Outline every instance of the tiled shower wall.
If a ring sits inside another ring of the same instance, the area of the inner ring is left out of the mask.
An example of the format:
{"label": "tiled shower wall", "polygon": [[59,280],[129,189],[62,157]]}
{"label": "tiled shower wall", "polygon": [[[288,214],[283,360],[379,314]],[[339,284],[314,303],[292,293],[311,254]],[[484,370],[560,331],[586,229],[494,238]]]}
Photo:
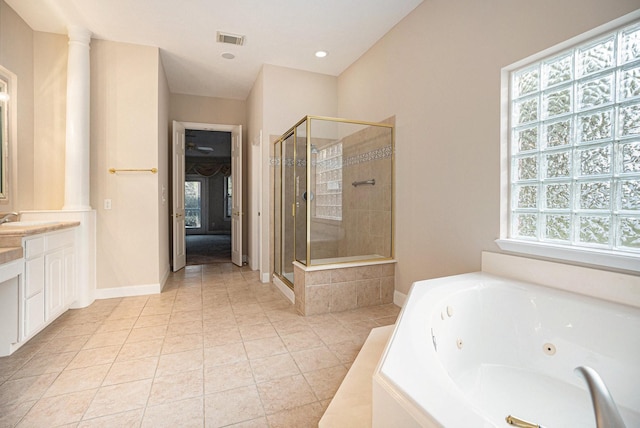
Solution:
{"label": "tiled shower wall", "polygon": [[342,311],[363,307],[392,303],[394,294],[395,284],[394,276],[395,272],[395,261],[389,261],[370,265],[351,267],[338,267],[334,265],[324,270],[317,270],[305,271],[303,267],[294,263],[294,282],[295,304],[298,313],[305,316]]}
{"label": "tiled shower wall", "polygon": [[[388,128],[368,127],[343,139],[343,196],[342,225],[346,233],[345,239],[340,241],[339,256],[365,255],[377,255],[385,257],[392,257],[392,155],[391,134]],[[352,182],[369,180],[375,179],[375,185],[366,185],[353,186]]]}
{"label": "tiled shower wall", "polygon": [[[371,126],[351,134],[339,140],[313,139],[314,144],[321,149],[336,143],[342,143],[342,163],[341,170],[342,192],[340,196],[342,209],[340,220],[311,216],[311,258],[315,260],[319,259],[371,255],[392,257],[392,208],[393,162],[392,131],[388,128]],[[351,184],[355,181],[365,181],[375,179],[375,185],[362,185],[355,187]],[[390,118],[383,123],[393,124],[396,118]],[[312,189],[316,184],[312,173]]]}

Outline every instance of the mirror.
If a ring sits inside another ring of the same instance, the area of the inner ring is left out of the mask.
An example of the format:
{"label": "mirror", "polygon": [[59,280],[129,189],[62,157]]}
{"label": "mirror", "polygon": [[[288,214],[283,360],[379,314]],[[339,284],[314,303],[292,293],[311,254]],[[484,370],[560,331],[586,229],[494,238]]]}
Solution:
{"label": "mirror", "polygon": [[14,118],[11,117],[14,103],[15,103],[15,95],[11,92],[15,90],[15,76],[5,68],[0,66],[0,200],[6,201],[8,198],[9,183],[7,181],[8,157],[10,142],[9,140],[13,131],[13,122]]}

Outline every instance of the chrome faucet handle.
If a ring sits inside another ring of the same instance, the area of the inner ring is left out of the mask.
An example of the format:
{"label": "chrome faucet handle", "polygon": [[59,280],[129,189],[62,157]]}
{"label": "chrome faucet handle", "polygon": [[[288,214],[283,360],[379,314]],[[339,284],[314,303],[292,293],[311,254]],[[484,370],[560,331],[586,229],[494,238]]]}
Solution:
{"label": "chrome faucet handle", "polygon": [[0,214],[2,217],[0,219],[0,224],[5,223],[11,221],[8,219],[12,216],[16,217],[16,220],[19,216],[19,213],[15,212],[10,212],[8,213],[0,213]]}
{"label": "chrome faucet handle", "polygon": [[579,366],[574,369],[574,373],[583,379],[587,384],[593,406],[596,419],[596,424],[598,428],[625,428],[625,424],[609,391],[601,377],[593,368],[585,366]]}

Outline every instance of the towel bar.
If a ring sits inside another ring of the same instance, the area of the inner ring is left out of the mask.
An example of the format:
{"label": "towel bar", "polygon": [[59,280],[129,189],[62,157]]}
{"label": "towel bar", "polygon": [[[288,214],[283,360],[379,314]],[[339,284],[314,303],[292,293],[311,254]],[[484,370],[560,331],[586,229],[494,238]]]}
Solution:
{"label": "towel bar", "polygon": [[117,172],[150,172],[154,174],[158,172],[157,168],[141,169],[122,169],[110,168],[108,173],[114,174]]}
{"label": "towel bar", "polygon": [[375,179],[371,179],[367,180],[361,181],[356,181],[352,182],[352,185],[355,187],[366,184],[373,185],[375,185]]}

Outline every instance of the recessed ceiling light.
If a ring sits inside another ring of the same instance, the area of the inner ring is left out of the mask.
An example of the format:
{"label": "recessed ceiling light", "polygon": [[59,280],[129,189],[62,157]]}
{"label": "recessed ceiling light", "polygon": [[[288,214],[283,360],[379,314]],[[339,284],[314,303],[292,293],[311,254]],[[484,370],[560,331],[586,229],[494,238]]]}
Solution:
{"label": "recessed ceiling light", "polygon": [[235,57],[235,55],[231,53],[227,52],[223,53],[222,52],[221,56],[226,59],[234,59]]}
{"label": "recessed ceiling light", "polygon": [[328,52],[320,50],[315,53],[315,56],[319,58],[323,58],[327,56],[328,54]]}

